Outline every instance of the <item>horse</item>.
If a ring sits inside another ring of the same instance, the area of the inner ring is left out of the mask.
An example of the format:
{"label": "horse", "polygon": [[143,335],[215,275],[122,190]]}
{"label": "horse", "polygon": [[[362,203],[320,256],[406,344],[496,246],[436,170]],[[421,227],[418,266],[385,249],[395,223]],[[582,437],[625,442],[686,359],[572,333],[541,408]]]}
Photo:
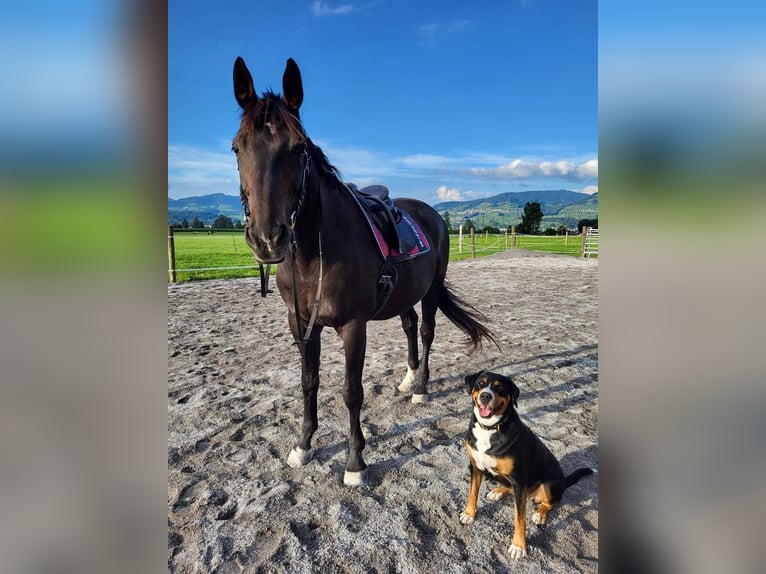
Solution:
{"label": "horse", "polygon": [[[435,316],[437,308],[464,333],[473,352],[485,338],[498,345],[491,331],[480,322],[487,318],[452,292],[445,283],[449,254],[449,234],[444,220],[431,206],[414,199],[394,199],[394,206],[409,215],[425,233],[431,249],[421,256],[387,265],[398,278],[382,304],[380,294],[383,259],[351,191],[320,148],[307,136],[298,113],[303,100],[303,86],[300,71],[293,58],[288,59],[283,76],[281,97],[270,89],[258,96],[251,75],[242,57],[236,58],[233,73],[235,98],[241,109],[240,126],[231,146],[238,163],[241,196],[246,218],[245,239],[260,264],[278,264],[276,279],[278,290],[288,310],[288,325],[300,351],[304,417],[300,438],[290,452],[286,464],[297,469],[313,458],[311,439],[318,427],[317,404],[322,329],[333,328],[342,339],[345,358],[343,398],[349,413],[348,457],[343,480],[346,485],[365,485],[368,469],[361,455],[366,443],[359,422],[364,395],[362,376],[367,340],[367,322],[399,317],[408,342],[407,372],[398,388],[402,393],[412,392],[412,403],[428,401],[429,353],[434,338]],[[418,355],[418,315],[413,306],[421,302],[422,360]]]}

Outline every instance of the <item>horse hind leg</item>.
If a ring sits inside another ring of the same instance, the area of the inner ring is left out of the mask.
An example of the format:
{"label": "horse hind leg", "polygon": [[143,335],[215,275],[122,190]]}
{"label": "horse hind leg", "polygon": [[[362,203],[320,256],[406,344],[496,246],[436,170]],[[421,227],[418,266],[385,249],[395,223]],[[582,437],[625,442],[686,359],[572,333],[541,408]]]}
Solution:
{"label": "horse hind leg", "polygon": [[435,317],[437,308],[436,297],[430,292],[427,297],[422,300],[422,319],[420,331],[423,349],[421,362],[416,374],[413,388],[412,403],[421,403],[428,402],[429,398],[427,387],[430,378],[429,363],[430,348],[434,339],[435,325]]}
{"label": "horse hind leg", "polygon": [[[321,347],[320,339],[322,326],[314,326],[309,340],[301,350],[302,372],[301,379],[304,403],[304,416],[300,441],[293,448],[288,456],[287,463],[292,468],[302,467],[312,459],[313,453],[311,442],[313,435],[318,428],[317,399],[319,384],[319,367]],[[294,325],[291,316],[291,327]]]}
{"label": "horse hind leg", "polygon": [[407,372],[404,378],[398,387],[398,390],[403,393],[407,393],[411,391],[415,378],[416,372],[419,366],[417,330],[418,326],[418,316],[414,308],[411,308],[400,316],[403,329],[407,337],[408,347]]}

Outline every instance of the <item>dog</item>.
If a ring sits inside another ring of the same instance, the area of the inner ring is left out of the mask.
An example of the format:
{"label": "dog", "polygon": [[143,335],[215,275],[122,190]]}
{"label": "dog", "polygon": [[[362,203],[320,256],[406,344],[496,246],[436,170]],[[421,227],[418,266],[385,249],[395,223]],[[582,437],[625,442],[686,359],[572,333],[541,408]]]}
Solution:
{"label": "dog", "polygon": [[515,505],[514,533],[511,545],[508,549],[511,558],[518,559],[527,556],[526,535],[526,504],[530,500],[537,506],[531,520],[539,525],[544,525],[550,510],[561,501],[564,490],[585,476],[595,473],[597,469],[582,467],[565,476],[559,463],[551,452],[542,442],[520,419],[515,409],[520,390],[509,377],[485,371],[469,375],[465,379],[468,393],[472,396],[473,410],[466,438],[466,446],[470,462],[471,480],[467,504],[460,516],[460,523],[467,525],[473,523],[477,512],[477,502],[480,486],[484,475],[499,482],[501,486],[488,493],[488,500],[497,501],[513,493]]}

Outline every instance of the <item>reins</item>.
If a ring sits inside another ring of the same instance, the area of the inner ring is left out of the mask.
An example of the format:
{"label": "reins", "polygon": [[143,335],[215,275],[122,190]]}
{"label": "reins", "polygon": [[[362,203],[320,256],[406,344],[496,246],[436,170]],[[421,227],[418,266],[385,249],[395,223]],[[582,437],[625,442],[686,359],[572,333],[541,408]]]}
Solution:
{"label": "reins", "polygon": [[306,182],[311,166],[311,157],[308,150],[308,146],[304,146],[303,153],[305,160],[300,193],[296,207],[290,216],[289,226],[290,230],[290,247],[292,256],[291,275],[294,311],[298,336],[295,343],[304,347],[310,338],[319,308],[323,279],[322,221],[321,212],[321,188],[319,195],[320,229],[318,235],[319,253],[319,272],[316,295],[308,325],[304,334],[299,313],[297,288],[296,269],[297,252],[298,248],[295,230],[295,226],[306,195]]}

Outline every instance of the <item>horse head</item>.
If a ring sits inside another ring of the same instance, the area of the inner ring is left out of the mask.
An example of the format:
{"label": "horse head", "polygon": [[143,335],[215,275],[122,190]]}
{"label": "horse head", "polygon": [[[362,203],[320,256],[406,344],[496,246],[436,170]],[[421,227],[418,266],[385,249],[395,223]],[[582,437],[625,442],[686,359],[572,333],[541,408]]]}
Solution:
{"label": "horse head", "polygon": [[260,97],[256,94],[251,75],[242,58],[238,57],[235,62],[233,73],[235,97],[242,110],[240,127],[231,145],[237,158],[240,180],[240,191],[246,216],[245,237],[257,260],[263,263],[275,263],[283,260],[289,247],[290,233],[305,193],[305,179],[308,169],[308,142],[299,118],[299,109],[303,99],[302,79],[297,64],[289,58],[283,76],[283,94],[280,96],[268,91]]}

